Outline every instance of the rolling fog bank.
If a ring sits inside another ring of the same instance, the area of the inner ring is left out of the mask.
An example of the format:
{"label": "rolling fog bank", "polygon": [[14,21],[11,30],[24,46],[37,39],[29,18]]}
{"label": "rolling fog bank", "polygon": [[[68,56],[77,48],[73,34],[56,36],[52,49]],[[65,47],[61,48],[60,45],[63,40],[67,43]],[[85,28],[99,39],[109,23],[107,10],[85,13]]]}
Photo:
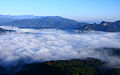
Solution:
{"label": "rolling fog bank", "polygon": [[96,58],[101,60],[107,62],[107,64],[111,66],[116,67],[120,66],[119,61],[120,63],[120,56],[112,53],[115,53],[111,50],[108,50],[112,48],[120,50],[120,32],[112,33],[108,32],[104,32],[94,31],[83,33],[75,33],[67,32],[62,30],[50,29],[42,29],[38,30],[32,29],[23,29],[8,27],[1,26],[1,28],[7,29],[16,30],[16,32],[8,33],[0,35],[0,63],[2,66],[17,65],[22,58],[22,60],[24,63],[39,62],[54,60],[59,60],[78,59],[84,59],[89,57],[92,58]]}

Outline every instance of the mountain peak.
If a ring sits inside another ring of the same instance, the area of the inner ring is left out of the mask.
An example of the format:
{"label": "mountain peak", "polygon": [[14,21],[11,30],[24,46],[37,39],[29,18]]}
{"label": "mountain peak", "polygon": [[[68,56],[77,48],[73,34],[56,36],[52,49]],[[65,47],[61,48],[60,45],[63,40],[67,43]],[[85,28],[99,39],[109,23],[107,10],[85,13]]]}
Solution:
{"label": "mountain peak", "polygon": [[99,24],[105,26],[109,25],[109,23],[105,21],[103,21]]}

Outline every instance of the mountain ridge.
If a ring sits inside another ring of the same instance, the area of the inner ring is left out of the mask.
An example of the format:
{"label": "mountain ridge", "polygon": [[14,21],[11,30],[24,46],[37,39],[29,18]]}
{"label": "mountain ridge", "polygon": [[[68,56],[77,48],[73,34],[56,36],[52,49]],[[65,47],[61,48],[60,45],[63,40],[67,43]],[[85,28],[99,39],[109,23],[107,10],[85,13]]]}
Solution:
{"label": "mountain ridge", "polygon": [[37,16],[29,15],[15,16],[5,15],[7,16],[3,15],[0,15],[0,26],[10,26],[22,28],[26,28],[41,29],[54,29],[52,28],[59,29],[76,30],[85,31],[89,31],[93,30],[98,31],[113,32],[119,32],[120,30],[120,20],[119,20],[112,22],[102,21],[101,23],[97,24],[98,23],[90,24],[82,22],[79,22],[75,20],[62,17],[58,16]]}
{"label": "mountain ridge", "polygon": [[86,23],[81,23],[77,21],[70,19],[65,18],[57,16],[47,16],[45,17],[38,18],[28,19],[14,20],[14,21],[2,24],[0,25],[9,26],[14,26],[22,28],[33,28],[37,29],[46,28],[51,28],[66,29],[78,29],[82,27],[82,26],[88,24]]}
{"label": "mountain ridge", "polygon": [[120,30],[120,20],[118,20],[114,22],[109,22],[103,21],[99,24],[93,23],[95,24],[89,24],[84,26],[79,30],[86,31],[86,30],[89,31],[94,30],[99,31],[112,32],[119,32]]}

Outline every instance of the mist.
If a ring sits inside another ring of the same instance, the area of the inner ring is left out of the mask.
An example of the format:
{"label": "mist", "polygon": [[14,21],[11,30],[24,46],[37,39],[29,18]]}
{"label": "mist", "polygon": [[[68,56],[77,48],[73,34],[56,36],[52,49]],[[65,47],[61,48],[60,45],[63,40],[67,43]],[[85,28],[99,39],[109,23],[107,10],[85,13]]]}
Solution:
{"label": "mist", "polygon": [[0,35],[0,64],[5,65],[17,64],[19,60],[23,59],[24,63],[39,62],[54,60],[59,60],[78,59],[84,59],[88,57],[92,58],[96,58],[109,63],[106,64],[113,66],[120,66],[120,64],[118,64],[120,61],[120,60],[119,56],[108,54],[110,53],[109,50],[103,50],[103,48],[120,48],[120,32],[112,33],[106,32],[94,31],[82,33],[74,33],[61,30],[53,29],[42,29],[38,30],[32,29],[22,29],[14,27],[7,27],[1,26],[1,28],[8,29],[16,30],[16,32],[8,33]]}

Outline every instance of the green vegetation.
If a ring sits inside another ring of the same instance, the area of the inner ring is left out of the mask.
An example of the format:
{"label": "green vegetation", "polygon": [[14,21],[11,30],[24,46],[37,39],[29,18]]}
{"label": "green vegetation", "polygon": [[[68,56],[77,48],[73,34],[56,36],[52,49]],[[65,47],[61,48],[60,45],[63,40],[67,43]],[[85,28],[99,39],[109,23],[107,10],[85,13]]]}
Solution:
{"label": "green vegetation", "polygon": [[35,63],[27,64],[23,65],[22,69],[20,66],[19,69],[18,71],[18,66],[13,68],[10,69],[12,70],[6,70],[5,68],[1,67],[0,68],[0,75],[120,75],[120,69],[109,69],[103,65],[105,64],[105,63],[97,59],[91,58],[87,58],[89,59],[82,59],[84,60],[76,59],[70,60],[66,60],[50,61],[42,63]]}
{"label": "green vegetation", "polygon": [[109,69],[106,73],[106,75],[120,75],[120,69]]}
{"label": "green vegetation", "polygon": [[37,63],[29,64],[24,66],[24,70],[19,71],[17,74],[19,75],[23,74],[22,75],[26,74],[24,75],[31,75],[35,74],[40,75],[101,75],[101,72],[100,74],[99,70],[104,63],[97,59],[87,58],[89,59],[83,60],[76,59],[72,60],[64,60],[54,61],[50,61],[43,63]]}

